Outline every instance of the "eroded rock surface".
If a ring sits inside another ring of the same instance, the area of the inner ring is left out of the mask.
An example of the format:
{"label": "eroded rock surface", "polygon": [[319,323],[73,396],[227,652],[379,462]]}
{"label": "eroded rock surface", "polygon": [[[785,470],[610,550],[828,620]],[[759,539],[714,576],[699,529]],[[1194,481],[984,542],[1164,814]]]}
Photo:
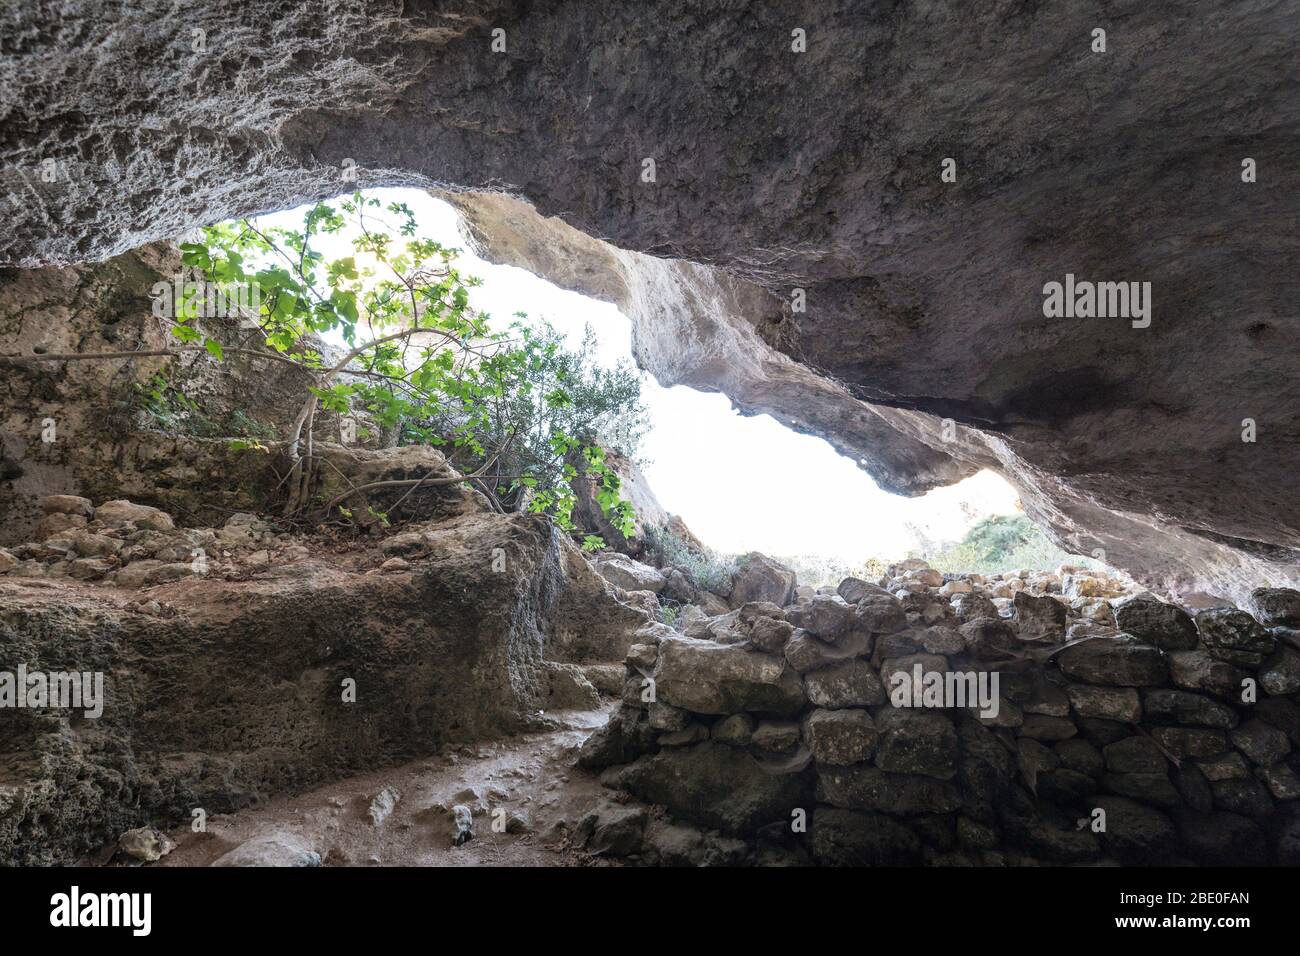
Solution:
{"label": "eroded rock surface", "polygon": [[[1108,7],[973,8],[954,0],[924,7],[827,7],[797,23],[777,7],[733,11],[697,4],[592,6],[467,1],[454,7],[338,2],[325,12],[217,2],[197,10],[152,1],[100,17],[89,3],[11,5],[4,10],[9,93],[0,127],[7,223],[0,261],[21,265],[102,258],[222,217],[290,206],[364,185],[422,185],[510,193],[538,209],[487,196],[465,198],[490,254],[620,303],[636,323],[636,354],[663,381],[724,390],[747,412],[769,411],[792,426],[826,436],[891,490],[914,494],[991,466],[1005,473],[1062,543],[1173,587],[1235,594],[1248,581],[1296,582],[1300,508],[1289,489],[1296,470],[1300,375],[1295,375],[1293,324],[1297,105],[1290,68],[1297,22],[1287,4],[1254,3],[1171,10],[1132,0]],[[1093,281],[1151,281],[1154,318],[1145,330],[1120,319],[1044,319],[1041,288],[1069,273]],[[552,215],[615,246],[602,261],[574,260],[575,241]],[[275,56],[251,58],[273,21]],[[807,53],[791,52],[793,27],[807,30]],[[491,52],[491,30],[505,29],[507,52]],[[1107,29],[1107,52],[1092,52],[1092,30]],[[944,158],[956,160],[956,183],[939,179]],[[1258,423],[1257,442],[1240,440],[1245,418]],[[1257,183],[1242,182],[1244,159],[1258,163]],[[806,311],[792,312],[793,289],[806,293]],[[656,161],[655,182],[642,181],[645,159]]]}
{"label": "eroded rock surface", "polygon": [[[45,506],[79,512],[86,526],[14,547],[14,564],[0,567],[0,705],[0,860],[9,865],[70,862],[132,828],[188,820],[193,809],[222,814],[277,794],[434,752],[446,744],[496,738],[545,723],[541,710],[599,706],[599,696],[573,658],[611,661],[623,656],[645,614],[622,603],[567,538],[542,515],[499,515],[465,493],[460,510],[370,544],[278,533],[270,520],[237,513],[221,529],[175,528],[165,512],[127,501],[93,504],[64,495],[42,501]],[[104,689],[96,713],[47,698],[16,708],[13,682],[19,665],[29,674],[97,673]],[[565,636],[583,634],[582,648]]]}

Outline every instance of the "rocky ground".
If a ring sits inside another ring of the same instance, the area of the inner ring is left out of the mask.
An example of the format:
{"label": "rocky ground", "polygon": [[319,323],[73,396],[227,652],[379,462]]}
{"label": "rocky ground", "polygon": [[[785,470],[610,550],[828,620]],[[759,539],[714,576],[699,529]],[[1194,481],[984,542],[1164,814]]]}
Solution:
{"label": "rocky ground", "polygon": [[[478,745],[461,745],[424,760],[342,780],[293,796],[275,797],[259,807],[207,819],[203,833],[185,825],[164,832],[148,830],[147,843],[137,834],[83,862],[92,864],[135,865],[166,849],[160,861],[163,866],[300,865],[354,866],[587,865],[612,862],[577,848],[574,835],[589,810],[601,798],[599,783],[591,775],[572,771],[577,748],[591,731],[608,717],[609,704],[594,710],[554,712],[557,729]],[[469,808],[474,818],[471,839],[456,846],[455,806]]]}

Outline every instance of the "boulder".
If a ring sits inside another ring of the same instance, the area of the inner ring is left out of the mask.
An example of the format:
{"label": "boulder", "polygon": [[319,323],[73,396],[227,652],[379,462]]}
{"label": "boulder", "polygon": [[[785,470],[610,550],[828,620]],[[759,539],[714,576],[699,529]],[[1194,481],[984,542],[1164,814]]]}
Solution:
{"label": "boulder", "polygon": [[1264,625],[1270,627],[1281,626],[1291,628],[1300,628],[1300,590],[1285,588],[1262,587],[1255,589],[1251,592],[1247,603],[1256,618]]}
{"label": "boulder", "polygon": [[682,604],[690,604],[697,601],[699,592],[688,576],[678,569],[674,568],[667,571],[665,585],[661,593],[661,597],[665,597]]}
{"label": "boulder", "polygon": [[1139,722],[1142,715],[1142,707],[1138,692],[1132,688],[1113,688],[1087,685],[1071,684],[1066,687],[1066,691],[1075,712],[1081,716],[1133,723]]}
{"label": "boulder", "polygon": [[159,509],[120,499],[106,502],[95,511],[95,517],[107,527],[113,528],[132,526],[138,528],[159,531],[170,531],[175,527],[172,517]]}
{"label": "boulder", "polygon": [[1191,691],[1201,691],[1229,700],[1240,701],[1244,683],[1252,675],[1227,662],[1215,658],[1203,650],[1173,652],[1168,655],[1171,680],[1176,687]]}
{"label": "boulder", "polygon": [[949,813],[962,807],[961,790],[955,783],[928,776],[890,773],[876,767],[862,763],[846,767],[827,766],[818,768],[817,785],[817,801],[839,808],[884,812],[890,814]]}
{"label": "boulder", "polygon": [[578,844],[594,855],[621,857],[634,854],[641,848],[643,835],[649,816],[645,808],[624,806],[610,802],[605,802],[585,815],[577,826],[575,833]]}
{"label": "boulder", "polygon": [[868,661],[861,659],[851,659],[809,672],[804,677],[804,689],[809,702],[818,707],[832,709],[852,707],[877,706],[886,702],[887,696],[883,685]]}
{"label": "boulder", "polygon": [[855,630],[874,635],[888,634],[903,630],[908,626],[908,619],[904,608],[894,597],[869,595],[857,604]]}
{"label": "boulder", "polygon": [[792,608],[787,616],[790,622],[822,640],[835,643],[855,627],[857,619],[855,607],[837,595],[816,595],[809,602]]}
{"label": "boulder", "polygon": [[1245,611],[1222,608],[1202,611],[1194,619],[1202,644],[1212,657],[1238,666],[1257,667],[1274,651],[1278,640]]}
{"label": "boulder", "polygon": [[1265,767],[1273,765],[1285,757],[1291,751],[1291,744],[1284,732],[1258,718],[1254,718],[1231,730],[1230,735],[1232,744],[1256,765]]}
{"label": "boulder", "polygon": [[795,632],[795,626],[786,621],[768,617],[759,617],[750,625],[750,642],[760,650],[775,654],[781,654],[785,646]]}
{"label": "boulder", "polygon": [[799,745],[801,737],[799,722],[791,721],[760,720],[751,735],[751,745],[757,750],[769,753],[782,753],[793,750]]}
{"label": "boulder", "polygon": [[970,621],[978,619],[998,619],[999,615],[997,608],[990,598],[978,592],[959,593],[952,601],[952,608],[958,620],[964,623]]}
{"label": "boulder", "polygon": [[959,631],[971,655],[982,660],[994,660],[1003,659],[1013,656],[1022,650],[1015,628],[1007,622],[997,618],[979,618],[963,624]]}
{"label": "boulder", "polygon": [[1103,848],[1123,862],[1137,864],[1157,862],[1173,854],[1176,844],[1177,832],[1172,821],[1160,811],[1120,796],[1103,796],[1095,798],[1094,808],[1105,812],[1105,827],[1099,835]]}
{"label": "boulder", "polygon": [[88,520],[85,516],[59,513],[52,513],[46,515],[37,522],[34,533],[34,539],[40,541],[46,540],[70,529],[87,527]]}
{"label": "boulder", "polygon": [[665,587],[667,580],[661,571],[625,555],[616,553],[602,555],[593,561],[593,565],[600,575],[616,586],[630,592],[641,591],[659,592]]}
{"label": "boulder", "polygon": [[749,747],[756,725],[754,719],[747,714],[742,714],[729,715],[714,725],[711,731],[711,738],[716,741],[733,746],[742,747]]}
{"label": "boulder", "polygon": [[664,806],[672,817],[738,835],[752,833],[764,825],[779,822],[788,827],[794,809],[813,807],[807,774],[773,774],[764,769],[752,756],[741,750],[709,740],[688,748],[675,748],[644,756],[619,772],[613,780],[617,785],[643,800]]}
{"label": "boulder", "polygon": [[[59,494],[41,497],[36,502],[37,507],[47,515],[58,514],[80,516],[88,519],[94,517],[95,511],[93,504],[89,499],[80,496]],[[129,831],[135,833],[138,831]]]}
{"label": "boulder", "polygon": [[880,734],[874,761],[880,769],[893,773],[919,775],[944,780],[951,780],[957,774],[958,742],[954,726],[947,716],[937,712],[893,707],[880,710],[874,721]]}
{"label": "boulder", "polygon": [[1105,746],[1102,751],[1106,769],[1115,773],[1163,773],[1166,769],[1166,758],[1154,741],[1148,737],[1140,735],[1133,735]]}
{"label": "boulder", "polygon": [[620,706],[611,715],[606,724],[595,731],[584,741],[579,750],[577,764],[585,769],[598,770],[615,765],[628,763],[654,749],[654,732],[650,726],[646,712],[634,707]]}
{"label": "boulder", "polygon": [[857,630],[837,644],[829,644],[818,639],[805,631],[796,630],[784,647],[783,652],[785,658],[797,672],[805,674],[846,660],[870,655],[872,650],[872,637]]}
{"label": "boulder", "polygon": [[175,849],[175,843],[163,832],[153,827],[143,827],[126,831],[119,839],[119,849],[128,856],[142,862],[155,862]]}
{"label": "boulder", "polygon": [[832,710],[819,708],[808,714],[802,722],[803,739],[819,764],[848,765],[869,760],[874,752],[879,735],[870,714],[864,709],[848,709]]}
{"label": "boulder", "polygon": [[1019,640],[1024,641],[1059,643],[1064,637],[1068,612],[1066,606],[1052,597],[1032,595],[1024,591],[1016,592],[1013,602]]}
{"label": "boulder", "polygon": [[366,810],[373,826],[380,826],[389,818],[402,798],[400,792],[397,788],[389,786],[384,788],[372,797]]}
{"label": "boulder", "polygon": [[1166,721],[1186,725],[1230,729],[1238,724],[1237,712],[1221,703],[1203,695],[1181,690],[1165,689],[1149,689],[1143,693],[1144,708],[1148,718],[1159,721]]}
{"label": "boulder", "polygon": [[223,855],[210,864],[215,867],[316,867],[321,865],[320,855],[303,845],[299,837],[285,832],[275,832],[246,842]]}
{"label": "boulder", "polygon": [[747,711],[793,717],[803,708],[803,683],[797,671],[781,657],[747,649],[743,647],[681,637],[661,640],[654,675],[657,698],[663,702],[700,714],[725,714]]}
{"label": "boulder", "polygon": [[842,580],[836,589],[839,596],[851,604],[857,604],[868,596],[881,597],[890,597],[889,592],[876,585],[854,577],[849,577]]}
{"label": "boulder", "polygon": [[1121,631],[1131,634],[1142,641],[1168,651],[1195,649],[1199,639],[1195,623],[1189,614],[1178,606],[1163,602],[1148,594],[1141,594],[1116,604],[1113,609],[1116,625]]}
{"label": "boulder", "polygon": [[1222,730],[1207,728],[1162,727],[1153,727],[1150,732],[1151,739],[1176,758],[1204,758],[1217,756],[1228,751],[1227,737]]}
{"label": "boulder", "polygon": [[1260,684],[1268,694],[1276,696],[1292,695],[1300,691],[1300,653],[1288,647],[1280,647],[1264,664],[1258,675]]}
{"label": "boulder", "polygon": [[728,599],[731,607],[737,608],[751,601],[767,601],[783,607],[791,603],[796,577],[795,572],[758,552],[752,552],[742,558],[731,580],[731,591]]}
{"label": "boulder", "polygon": [[866,813],[820,806],[813,814],[811,829],[813,858],[821,866],[897,866],[918,865],[923,861],[920,842],[914,833],[905,826],[882,813]]}
{"label": "boulder", "polygon": [[1112,637],[1091,637],[1065,646],[1054,656],[1060,670],[1070,678],[1088,683],[1129,687],[1156,686],[1169,682],[1168,669],[1163,652],[1156,647],[1142,643],[1125,633]]}

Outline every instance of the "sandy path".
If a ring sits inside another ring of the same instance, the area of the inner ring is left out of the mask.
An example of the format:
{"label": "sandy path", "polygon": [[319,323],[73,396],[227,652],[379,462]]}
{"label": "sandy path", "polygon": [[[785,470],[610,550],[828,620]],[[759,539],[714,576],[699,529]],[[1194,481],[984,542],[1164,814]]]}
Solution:
{"label": "sandy path", "polygon": [[[601,710],[554,712],[561,729],[466,747],[456,747],[434,757],[334,782],[295,796],[274,798],[262,806],[207,819],[207,833],[195,833],[186,826],[168,832],[178,847],[156,866],[204,866],[246,840],[279,831],[294,836],[302,845],[319,853],[326,865],[376,866],[569,865],[609,865],[568,847],[568,836],[587,811],[607,794],[593,775],[574,768],[577,748],[593,730],[607,720],[612,703]],[[472,789],[479,795],[474,809],[474,838],[460,848],[452,846],[451,816],[440,807],[470,802],[464,791]],[[389,817],[377,826],[367,813],[372,797],[387,787],[394,787],[402,796]],[[521,832],[493,832],[494,815],[503,819],[516,814],[528,821]]]}

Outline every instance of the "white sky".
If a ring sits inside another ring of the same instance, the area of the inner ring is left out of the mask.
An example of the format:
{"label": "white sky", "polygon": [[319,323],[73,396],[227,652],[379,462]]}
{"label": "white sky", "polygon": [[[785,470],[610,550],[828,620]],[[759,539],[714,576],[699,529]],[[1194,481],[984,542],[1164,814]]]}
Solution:
{"label": "white sky", "polygon": [[[1000,477],[986,470],[958,484],[911,500],[882,492],[868,475],[822,440],[792,432],[768,416],[742,417],[723,394],[699,392],[680,385],[667,390],[643,372],[643,398],[652,426],[640,451],[651,487],[667,511],[680,515],[701,541],[722,552],[760,551],[773,555],[816,555],[855,563],[871,557],[897,558],[918,545],[916,529],[935,541],[959,540],[975,519],[1016,511],[1017,493]],[[577,344],[587,323],[598,337],[599,358],[607,364],[631,357],[631,323],[616,307],[559,288],[522,269],[488,263],[468,249],[458,229],[458,216],[451,206],[417,189],[379,189],[366,192],[384,202],[404,202],[415,212],[421,235],[464,250],[457,263],[463,274],[479,276],[484,285],[471,291],[471,305],[505,325],[517,310],[546,320]],[[351,254],[351,234],[315,242],[328,257]],[[262,217],[262,223],[287,226],[300,225],[305,207]]]}

